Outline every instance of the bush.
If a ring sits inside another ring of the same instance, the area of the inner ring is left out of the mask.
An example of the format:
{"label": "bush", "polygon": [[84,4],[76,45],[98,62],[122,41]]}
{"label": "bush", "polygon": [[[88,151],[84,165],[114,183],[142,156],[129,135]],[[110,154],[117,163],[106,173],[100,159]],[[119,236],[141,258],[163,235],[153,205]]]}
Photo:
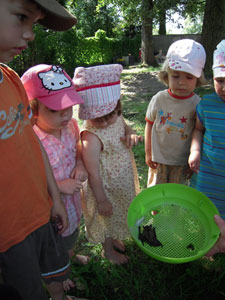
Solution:
{"label": "bush", "polygon": [[36,25],[34,29],[36,38],[24,52],[13,60],[10,65],[20,76],[29,68],[34,65],[43,63],[48,64],[60,65],[66,70],[71,77],[73,76],[74,68],[81,66],[87,66],[113,63],[115,58],[121,58],[130,54],[137,60],[138,56],[138,50],[140,47],[140,36],[137,36],[131,39],[126,37],[118,39],[114,38],[108,38],[104,30],[98,30],[95,35],[95,37],[81,38],[77,33],[76,29],[74,28],[64,32],[55,32],[44,29],[41,25]]}

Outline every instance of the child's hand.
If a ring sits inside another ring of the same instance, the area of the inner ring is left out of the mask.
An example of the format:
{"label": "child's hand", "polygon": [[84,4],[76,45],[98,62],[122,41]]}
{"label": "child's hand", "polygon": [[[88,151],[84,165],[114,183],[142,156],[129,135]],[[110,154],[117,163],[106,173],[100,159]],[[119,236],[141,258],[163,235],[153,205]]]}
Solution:
{"label": "child's hand", "polygon": [[200,151],[196,150],[192,151],[190,152],[192,153],[190,153],[188,162],[190,167],[193,172],[197,173],[199,172],[200,160]]}
{"label": "child's hand", "polygon": [[83,181],[87,180],[88,176],[88,174],[86,170],[83,165],[77,165],[79,166],[75,167],[71,173],[71,177],[70,175],[71,178],[80,180],[81,182],[85,182]]}
{"label": "child's hand", "polygon": [[112,204],[106,199],[100,202],[97,202],[97,206],[99,214],[106,217],[110,217],[113,213],[113,211]]}
{"label": "child's hand", "polygon": [[158,164],[158,163],[152,161],[151,156],[151,154],[148,155],[146,152],[146,163],[150,168],[155,169],[157,168]]}
{"label": "child's hand", "polygon": [[79,192],[82,187],[83,187],[82,183],[80,179],[67,178],[67,179],[62,180],[57,182],[60,192],[64,194],[73,195],[75,192]]}
{"label": "child's hand", "polygon": [[69,226],[69,222],[68,217],[66,212],[65,207],[61,199],[59,200],[61,201],[55,202],[54,201],[53,206],[51,210],[51,218],[54,223],[55,221],[55,223],[57,230],[58,234],[60,234],[64,232],[68,227]]}
{"label": "child's hand", "polygon": [[217,215],[216,216],[215,214],[214,219],[216,223],[220,229],[221,233],[219,238],[213,247],[206,255],[207,256],[212,256],[217,253],[225,253],[225,223],[223,219]]}
{"label": "child's hand", "polygon": [[132,147],[137,145],[139,141],[140,142],[143,142],[143,137],[141,136],[135,135],[137,134],[131,133],[133,134],[128,134],[123,137],[120,138],[120,140],[124,143],[127,148],[132,148]]}

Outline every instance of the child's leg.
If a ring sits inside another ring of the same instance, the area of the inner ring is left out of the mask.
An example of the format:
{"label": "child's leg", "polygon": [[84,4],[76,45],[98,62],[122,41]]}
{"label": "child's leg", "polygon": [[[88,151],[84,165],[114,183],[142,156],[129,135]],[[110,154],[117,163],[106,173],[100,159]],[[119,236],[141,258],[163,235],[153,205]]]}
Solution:
{"label": "child's leg", "polygon": [[49,227],[49,232],[45,239],[47,244],[46,255],[42,259],[41,263],[41,267],[42,277],[45,282],[47,288],[52,300],[62,300],[66,299],[64,295],[64,288],[63,283],[69,278],[70,272],[70,262],[68,252],[64,244],[62,236],[55,232],[52,227],[50,222]]}
{"label": "child's leg", "polygon": [[48,291],[51,296],[51,300],[63,300],[64,298],[64,292],[63,283],[61,282],[51,282],[50,284],[46,284],[46,287]]}
{"label": "child's leg", "polygon": [[163,164],[158,164],[157,168],[155,169],[153,169],[149,168],[148,175],[147,187],[151,187],[156,185],[157,184],[167,183],[168,181],[168,166]]}
{"label": "child's leg", "polygon": [[72,234],[68,236],[63,238],[64,239],[64,243],[67,249],[68,249],[69,257],[75,263],[83,265],[87,264],[90,259],[88,256],[81,255],[79,254],[75,254],[75,252],[73,250],[78,239],[80,231],[78,226],[77,228]]}
{"label": "child's leg", "polygon": [[188,184],[188,180],[187,179],[188,175],[187,170],[188,172],[188,166],[169,166],[169,174],[168,183],[175,183],[187,185]]}
{"label": "child's leg", "polygon": [[123,252],[125,251],[125,246],[123,242],[119,240],[115,239],[114,238],[113,243],[114,248],[116,248]]}
{"label": "child's leg", "polygon": [[[26,237],[23,241],[12,247],[5,252],[0,254],[0,260],[2,263],[2,269],[5,282],[10,284],[17,289],[23,300],[46,300],[46,295],[42,284],[40,271],[44,273],[44,275],[48,281],[51,273],[52,275],[51,281],[45,283],[49,284],[54,282],[54,270],[64,270],[63,274],[60,275],[61,284],[58,280],[56,290],[56,298],[52,298],[62,300],[64,292],[62,284],[63,279],[65,279],[69,270],[69,258],[63,246],[61,249],[57,240],[49,249],[49,246],[52,234],[49,223],[42,226]],[[48,267],[52,265],[52,269]],[[49,252],[52,254],[49,256]],[[49,292],[52,292],[51,288]]]}
{"label": "child's leg", "polygon": [[[81,264],[87,264],[89,257],[81,255],[75,255],[75,253],[73,249],[78,238],[79,234],[79,226],[72,234],[63,238],[65,246],[68,250],[69,259],[73,261],[73,262],[77,262]],[[69,278],[67,278],[63,283],[63,287],[65,291],[69,291],[71,289],[75,287],[75,283]]]}
{"label": "child's leg", "polygon": [[114,249],[114,240],[111,238],[106,238],[104,243],[102,243],[103,249],[103,256],[113,263],[116,264],[123,264],[128,262],[128,257],[125,255],[118,252]]}

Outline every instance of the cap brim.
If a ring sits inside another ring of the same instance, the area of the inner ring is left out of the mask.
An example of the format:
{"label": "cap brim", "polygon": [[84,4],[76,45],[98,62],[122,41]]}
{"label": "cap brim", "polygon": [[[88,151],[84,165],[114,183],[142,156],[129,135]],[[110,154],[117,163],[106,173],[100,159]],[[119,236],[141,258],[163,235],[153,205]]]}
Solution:
{"label": "cap brim", "polygon": [[179,61],[175,59],[170,60],[170,59],[168,60],[169,68],[176,71],[180,71],[188,73],[198,78],[201,76],[202,70],[202,69],[195,67],[197,66],[192,66],[189,64],[185,62]]}
{"label": "cap brim", "polygon": [[85,104],[81,104],[79,107],[79,118],[83,120],[86,120],[99,118],[109,114],[110,113],[116,108],[117,102],[112,102],[112,103],[105,105],[107,104],[100,106],[86,106]]}
{"label": "cap brim", "polygon": [[216,67],[214,68],[213,69],[213,76],[214,78],[218,78],[222,77],[221,78],[225,77],[225,67]]}
{"label": "cap brim", "polygon": [[55,0],[34,0],[35,3],[44,11],[45,15],[43,19],[38,20],[39,23],[44,26],[50,29],[52,29],[58,31],[64,31],[69,29],[74,26],[77,22],[77,19],[71,14],[61,5]]}
{"label": "cap brim", "polygon": [[58,94],[49,95],[45,97],[42,97],[38,98],[38,100],[50,109],[58,111],[58,110],[62,110],[75,105],[84,103],[84,101],[80,96],[75,90],[70,89],[70,90],[65,91],[57,93]]}

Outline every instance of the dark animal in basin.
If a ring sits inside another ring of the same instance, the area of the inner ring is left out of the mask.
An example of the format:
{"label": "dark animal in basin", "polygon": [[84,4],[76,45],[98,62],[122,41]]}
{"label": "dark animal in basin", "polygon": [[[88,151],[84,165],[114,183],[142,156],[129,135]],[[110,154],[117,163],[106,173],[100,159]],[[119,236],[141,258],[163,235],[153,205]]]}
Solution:
{"label": "dark animal in basin", "polygon": [[163,246],[161,242],[157,239],[155,228],[151,225],[145,225],[147,226],[143,226],[143,230],[141,233],[141,228],[139,225],[138,230],[139,230],[138,239],[142,242],[143,246],[145,242],[151,246],[157,247],[162,246]]}

